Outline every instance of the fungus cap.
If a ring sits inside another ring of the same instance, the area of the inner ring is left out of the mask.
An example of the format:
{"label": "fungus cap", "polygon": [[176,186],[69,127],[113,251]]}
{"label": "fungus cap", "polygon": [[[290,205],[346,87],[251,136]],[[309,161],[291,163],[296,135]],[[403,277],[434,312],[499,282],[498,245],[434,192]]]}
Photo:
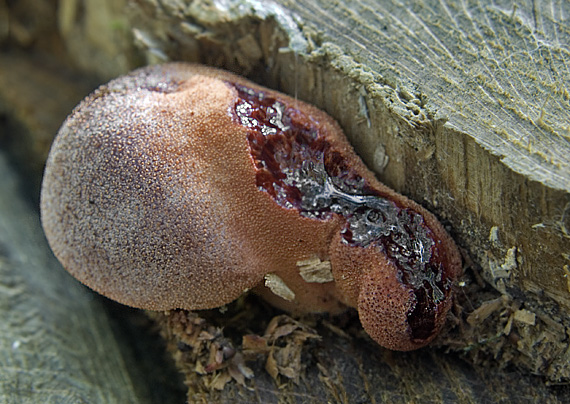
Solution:
{"label": "fungus cap", "polygon": [[[101,294],[128,305],[152,310],[212,308],[227,304],[251,287],[275,305],[291,311],[342,311],[346,305],[357,308],[366,330],[378,342],[393,349],[412,349],[428,343],[440,328],[451,301],[452,283],[460,273],[461,263],[457,249],[438,221],[428,211],[378,182],[354,152],[337,123],[325,113],[309,105],[226,72],[197,65],[176,63],[142,68],[102,86],[77,106],[61,127],[47,160],[41,198],[42,223],[50,246],[65,268],[76,278]],[[425,315],[432,329],[415,339],[409,321]]]}

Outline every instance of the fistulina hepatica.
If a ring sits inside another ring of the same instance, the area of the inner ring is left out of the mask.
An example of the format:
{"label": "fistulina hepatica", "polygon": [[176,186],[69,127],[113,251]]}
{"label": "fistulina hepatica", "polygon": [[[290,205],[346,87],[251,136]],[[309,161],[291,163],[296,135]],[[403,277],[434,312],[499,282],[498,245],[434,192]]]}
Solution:
{"label": "fistulina hepatica", "polygon": [[47,162],[41,196],[42,223],[53,253],[73,276],[99,293],[127,305],[152,310],[215,308],[227,304],[251,288],[277,307],[294,312],[340,312],[351,306],[357,309],[365,331],[381,345],[394,350],[410,350],[424,346],[437,335],[451,306],[453,285],[461,271],[461,260],[456,246],[435,217],[419,205],[380,183],[354,152],[336,121],[317,108],[224,71],[192,64],[174,63],[140,69],[100,87],[78,105],[59,130]]}

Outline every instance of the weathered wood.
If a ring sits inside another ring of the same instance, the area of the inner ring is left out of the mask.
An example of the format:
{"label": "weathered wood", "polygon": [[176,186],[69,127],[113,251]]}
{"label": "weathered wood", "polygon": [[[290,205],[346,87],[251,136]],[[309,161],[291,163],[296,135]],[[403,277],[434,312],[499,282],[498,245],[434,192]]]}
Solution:
{"label": "weathered wood", "polygon": [[3,125],[4,129],[0,136],[0,140],[9,151],[12,159],[25,174],[31,183],[29,188],[37,196],[47,154],[55,133],[71,109],[80,101],[84,94],[94,89],[96,85],[73,73],[64,65],[58,64],[48,58],[24,56],[13,53],[0,54],[0,114],[9,117]]}

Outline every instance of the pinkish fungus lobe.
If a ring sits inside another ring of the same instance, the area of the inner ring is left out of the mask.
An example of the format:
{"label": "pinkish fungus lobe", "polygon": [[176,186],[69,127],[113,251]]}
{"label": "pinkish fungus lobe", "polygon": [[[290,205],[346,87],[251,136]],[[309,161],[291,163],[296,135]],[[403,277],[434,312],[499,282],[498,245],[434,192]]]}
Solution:
{"label": "pinkish fungus lobe", "polygon": [[222,306],[237,297],[251,287],[273,304],[293,312],[324,311],[338,313],[348,306],[357,308],[364,328],[376,342],[391,349],[410,350],[429,344],[442,326],[451,303],[453,282],[460,273],[461,263],[457,249],[435,217],[420,206],[381,184],[357,157],[335,121],[316,108],[223,71],[189,64],[170,64],[142,69],[103,86],[79,105],[62,126],[48,159],[42,192],[42,220],[50,245],[66,269],[82,282],[106,296],[132,306],[157,310],[180,308],[193,310]]}

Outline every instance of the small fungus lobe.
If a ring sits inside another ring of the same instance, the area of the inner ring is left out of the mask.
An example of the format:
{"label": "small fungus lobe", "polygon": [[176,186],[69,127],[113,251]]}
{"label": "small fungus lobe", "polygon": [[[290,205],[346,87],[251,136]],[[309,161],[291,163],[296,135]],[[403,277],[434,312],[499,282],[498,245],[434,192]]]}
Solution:
{"label": "small fungus lobe", "polygon": [[426,345],[438,334],[451,304],[453,283],[462,271],[458,250],[437,219],[419,205],[381,184],[358,158],[336,122],[325,113],[309,105],[226,72],[197,65],[174,63],[140,69],[101,87],[78,106],[62,126],[49,155],[42,190],[42,223],[54,253],[70,273],[93,289],[126,305],[157,310],[180,308],[192,310],[223,306],[251,288],[277,307],[296,312],[325,311],[338,314],[348,306],[356,308],[366,332],[380,344],[391,349],[410,350]]}

